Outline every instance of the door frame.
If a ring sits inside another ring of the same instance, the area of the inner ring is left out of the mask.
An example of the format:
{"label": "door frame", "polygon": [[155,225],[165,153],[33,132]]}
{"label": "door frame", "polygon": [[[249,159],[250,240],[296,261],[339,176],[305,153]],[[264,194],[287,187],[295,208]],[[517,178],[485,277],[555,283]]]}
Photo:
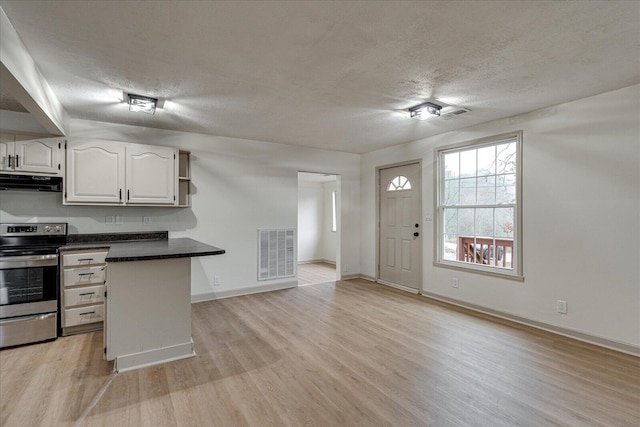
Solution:
{"label": "door frame", "polygon": [[[376,214],[375,240],[376,244],[375,257],[375,282],[388,286],[413,293],[421,294],[423,286],[423,258],[424,238],[418,248],[420,261],[419,286],[418,290],[404,286],[380,280],[380,214],[381,206],[380,189],[381,191],[380,175],[382,170],[403,166],[417,164],[420,170],[419,176],[420,188],[420,205],[419,209],[421,226],[424,224],[423,217],[423,208],[422,201],[423,197],[422,182],[422,159],[415,159],[376,167],[375,172],[375,198]],[[423,238],[425,236],[424,227],[420,227]]]}

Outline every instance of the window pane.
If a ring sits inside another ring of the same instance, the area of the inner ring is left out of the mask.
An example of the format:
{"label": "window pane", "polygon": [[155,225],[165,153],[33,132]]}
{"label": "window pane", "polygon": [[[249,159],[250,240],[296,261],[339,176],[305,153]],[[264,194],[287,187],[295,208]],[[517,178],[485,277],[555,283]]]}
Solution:
{"label": "window pane", "polygon": [[464,236],[474,236],[474,224],[475,220],[474,217],[474,213],[475,209],[471,208],[464,209],[458,209],[458,234]]}
{"label": "window pane", "polygon": [[495,237],[513,239],[514,235],[514,208],[495,208],[495,219],[496,225],[495,227],[496,233]]}
{"label": "window pane", "polygon": [[444,162],[445,166],[444,177],[446,179],[455,178],[459,178],[459,153],[454,153],[444,154]]}
{"label": "window pane", "polygon": [[476,175],[476,150],[468,150],[460,153],[460,177],[472,177]]}
{"label": "window pane", "polygon": [[516,172],[516,143],[509,143],[507,144],[503,144],[497,145],[497,174],[512,173]]}
{"label": "window pane", "polygon": [[487,176],[483,177],[479,177],[477,180],[477,204],[494,204],[496,199],[495,176]]}
{"label": "window pane", "polygon": [[445,183],[444,193],[443,197],[443,201],[445,205],[455,205],[459,204],[459,180],[446,180]]}
{"label": "window pane", "polygon": [[455,235],[458,231],[457,226],[458,222],[457,217],[458,219],[458,210],[454,208],[449,209],[444,209],[444,228],[445,234]]}
{"label": "window pane", "polygon": [[495,157],[496,148],[495,146],[483,147],[485,148],[478,149],[477,156],[478,156],[477,160],[478,176],[495,175],[496,163],[496,155]]}
{"label": "window pane", "polygon": [[476,210],[476,216],[475,235],[478,236],[489,237],[493,237],[494,227],[493,208],[481,208]]}
{"label": "window pane", "polygon": [[443,258],[447,260],[457,260],[457,252],[458,236],[454,234],[444,234]]}
{"label": "window pane", "polygon": [[497,177],[496,198],[496,203],[516,203],[516,189],[515,184],[516,178],[515,174],[509,174],[507,175],[500,175]]}
{"label": "window pane", "polygon": [[460,180],[460,205],[476,204],[476,178],[467,178]]}

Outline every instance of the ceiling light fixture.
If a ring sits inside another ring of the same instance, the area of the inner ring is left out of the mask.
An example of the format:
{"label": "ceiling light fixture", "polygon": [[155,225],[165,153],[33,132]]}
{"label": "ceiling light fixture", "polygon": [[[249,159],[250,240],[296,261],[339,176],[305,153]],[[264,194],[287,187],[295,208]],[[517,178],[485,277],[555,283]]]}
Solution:
{"label": "ceiling light fixture", "polygon": [[155,112],[158,101],[159,99],[140,95],[128,94],[129,111],[137,112],[138,111],[153,115]]}
{"label": "ceiling light fixture", "polygon": [[442,106],[429,102],[425,102],[425,103],[412,107],[408,109],[411,118],[421,120],[425,120],[431,116],[440,116],[440,111],[442,108]]}

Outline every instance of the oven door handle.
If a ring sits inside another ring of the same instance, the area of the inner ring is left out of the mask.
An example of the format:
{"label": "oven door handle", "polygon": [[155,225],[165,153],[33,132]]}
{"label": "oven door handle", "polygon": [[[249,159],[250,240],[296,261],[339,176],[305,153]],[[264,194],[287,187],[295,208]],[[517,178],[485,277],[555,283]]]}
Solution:
{"label": "oven door handle", "polygon": [[16,256],[0,257],[0,269],[21,268],[29,267],[52,266],[57,266],[58,262],[58,254],[48,254],[46,255],[32,255]]}

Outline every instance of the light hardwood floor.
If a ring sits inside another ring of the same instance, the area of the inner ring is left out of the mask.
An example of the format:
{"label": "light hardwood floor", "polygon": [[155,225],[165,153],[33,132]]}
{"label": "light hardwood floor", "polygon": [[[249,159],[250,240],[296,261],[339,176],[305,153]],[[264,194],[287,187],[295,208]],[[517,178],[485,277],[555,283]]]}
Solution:
{"label": "light hardwood floor", "polygon": [[[351,280],[193,304],[193,334],[198,357],[118,374],[81,426],[360,426],[638,426],[640,422],[640,359],[505,321],[497,320],[362,280]],[[62,338],[54,342],[0,351],[0,419],[3,426],[47,426],[72,425],[108,376],[110,364],[101,361],[101,332]]]}
{"label": "light hardwood floor", "polygon": [[335,265],[323,262],[319,262],[313,263],[298,264],[297,269],[298,284],[301,286],[331,282],[335,282],[336,278],[336,269]]}

